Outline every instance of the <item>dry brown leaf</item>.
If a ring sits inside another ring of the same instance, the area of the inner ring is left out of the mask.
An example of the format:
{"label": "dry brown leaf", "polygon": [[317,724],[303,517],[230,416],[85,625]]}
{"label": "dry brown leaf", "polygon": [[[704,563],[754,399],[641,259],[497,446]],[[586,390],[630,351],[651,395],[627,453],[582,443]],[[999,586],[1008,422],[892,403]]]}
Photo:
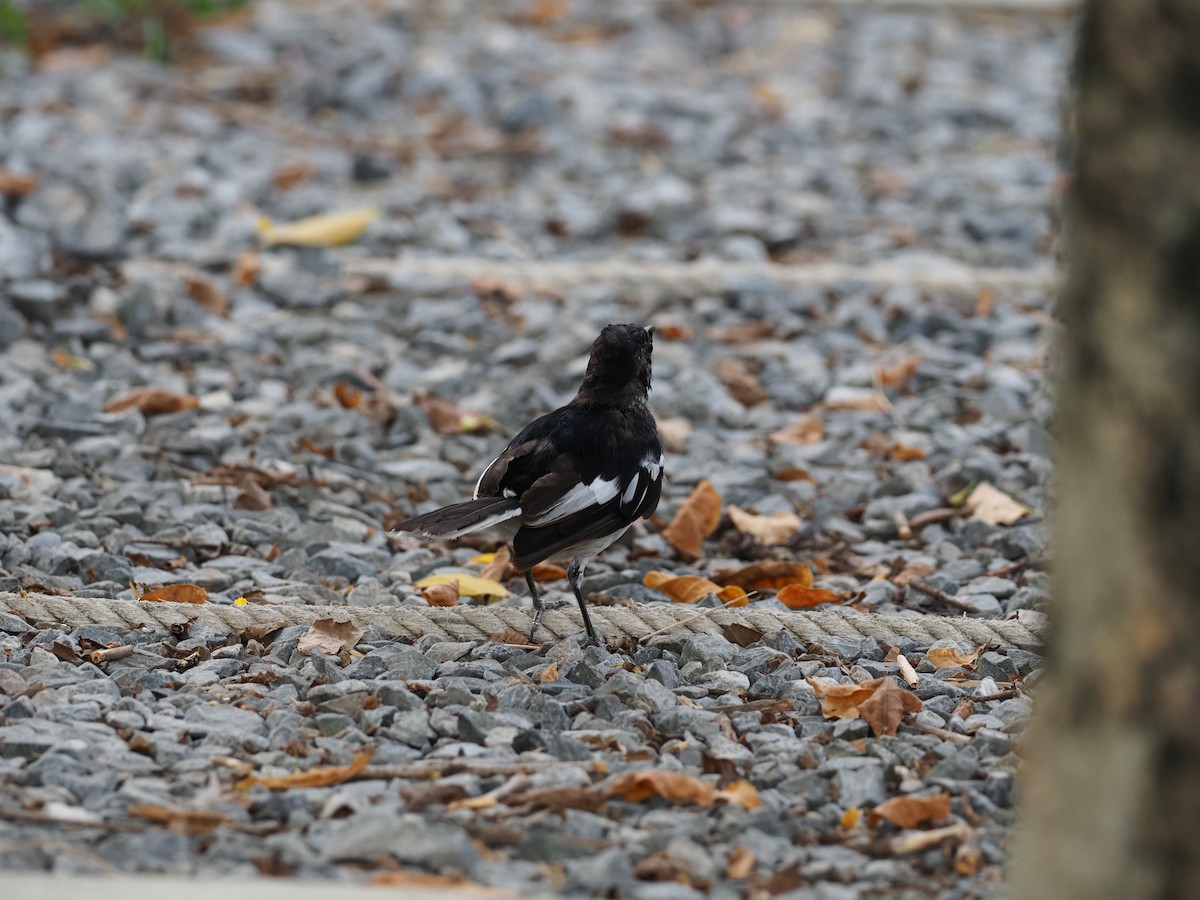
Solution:
{"label": "dry brown leaf", "polygon": [[765,633],[738,623],[732,623],[722,628],[723,636],[732,643],[742,647],[748,647],[756,643],[764,637]]}
{"label": "dry brown leaf", "polygon": [[735,506],[728,506],[727,512],[738,531],[749,535],[764,546],[771,546],[785,543],[802,525],[802,520],[795,513],[779,512],[766,515],[752,513]]}
{"label": "dry brown leaf", "polygon": [[753,873],[756,861],[756,856],[752,851],[741,845],[735,845],[730,851],[727,862],[725,872],[726,877],[732,880],[745,880]]}
{"label": "dry brown leaf", "polygon": [[809,677],[805,680],[813,688],[821,702],[823,716],[830,718],[859,718],[859,705],[871,697],[884,679],[873,679],[857,684],[841,684]]}
{"label": "dry brown leaf", "polygon": [[666,449],[671,452],[680,453],[684,451],[692,432],[692,425],[686,418],[671,418],[658,421],[658,429],[660,437]]}
{"label": "dry brown leaf", "polygon": [[339,622],[332,618],[317,619],[305,634],[299,638],[297,649],[302,653],[308,653],[312,648],[320,649],[325,655],[335,655],[344,649],[352,649],[363,636],[364,630],[350,622]]}
{"label": "dry brown leaf", "polygon": [[750,319],[723,326],[715,326],[709,329],[709,336],[711,340],[732,345],[745,345],[773,337],[777,329],[777,323],[762,319]]}
{"label": "dry brown leaf", "polygon": [[627,773],[617,778],[609,787],[605,795],[633,802],[639,802],[657,797],[664,799],[673,804],[687,802],[699,805],[711,805],[717,793],[711,784],[685,774],[661,769],[649,769]]}
{"label": "dry brown leaf", "polygon": [[881,683],[871,696],[859,704],[859,716],[870,725],[875,736],[888,735],[895,736],[904,717],[910,713],[919,711],[923,706],[923,702],[909,690],[901,686],[893,677],[874,680]]}
{"label": "dry brown leaf", "polygon": [[422,590],[422,594],[430,606],[443,607],[454,606],[458,604],[460,597],[459,591],[456,583],[447,582],[430,585]]}
{"label": "dry brown leaf", "polygon": [[333,386],[333,391],[335,398],[341,407],[348,409],[358,409],[362,407],[365,395],[363,391],[346,383],[341,381],[336,381]]}
{"label": "dry brown leaf", "polygon": [[801,417],[790,425],[769,435],[769,439],[775,443],[811,445],[820,442],[824,436],[824,427],[823,422],[818,416],[807,415]]}
{"label": "dry brown leaf", "polygon": [[927,659],[936,669],[973,667],[984,649],[981,647],[969,652],[964,652],[951,643],[945,645],[940,642],[929,648],[926,655]]}
{"label": "dry brown leaf", "polygon": [[148,602],[172,602],[177,603],[200,604],[208,602],[208,591],[199,585],[185,583],[165,585],[146,591],[137,597],[138,600]]}
{"label": "dry brown leaf", "polygon": [[750,365],[741,359],[731,357],[718,361],[713,368],[713,372],[735,399],[745,406],[751,407],[766,400],[768,395]]}
{"label": "dry brown leaf", "polygon": [[983,287],[976,295],[973,316],[983,318],[989,316],[993,308],[997,296],[995,291],[991,288]]}
{"label": "dry brown leaf", "polygon": [[[650,571],[644,578],[644,584],[667,595],[675,603],[695,603],[711,593],[717,595],[722,602],[733,600],[732,606],[743,606],[747,604],[746,592],[738,586],[723,587],[703,577],[694,575],[672,576],[668,573],[657,571]],[[736,602],[738,597],[743,598],[743,602]]]}
{"label": "dry brown leaf", "polygon": [[783,119],[786,113],[786,108],[779,92],[769,83],[759,81],[752,87],[752,96],[763,118],[769,122],[777,122]]}
{"label": "dry brown leaf", "polygon": [[512,557],[509,547],[504,545],[492,555],[491,559],[485,566],[481,574],[482,577],[498,582],[503,582],[507,580]]}
{"label": "dry brown leaf", "polygon": [[276,170],[271,178],[274,186],[278,191],[286,192],[299,185],[312,179],[315,173],[315,168],[310,160],[293,160],[282,164]]}
{"label": "dry brown leaf", "polygon": [[880,380],[885,387],[897,387],[903,384],[915,375],[923,357],[915,355],[903,359],[890,366],[882,367],[878,370]]}
{"label": "dry brown leaf", "polygon": [[513,629],[506,629],[506,630],[489,635],[489,640],[510,645],[521,646],[525,646],[529,644],[529,637],[527,633],[519,632]]}
{"label": "dry brown leaf", "polygon": [[543,562],[535,565],[530,569],[530,573],[536,583],[560,580],[567,577],[567,571],[559,565],[548,562]]}
{"label": "dry brown leaf", "polygon": [[691,326],[679,323],[667,323],[655,327],[654,336],[655,340],[663,339],[662,340],[679,342],[692,340],[695,336],[695,331]]}
{"label": "dry brown leaf", "polygon": [[559,20],[565,16],[568,10],[567,0],[532,0],[521,15],[521,20],[527,25],[538,27],[549,25]]}
{"label": "dry brown leaf", "polygon": [[168,414],[198,408],[200,403],[199,398],[188,394],[181,394],[166,389],[145,387],[136,389],[111,401],[104,406],[105,413],[120,412],[134,407],[146,416]]}
{"label": "dry brown leaf", "polygon": [[808,564],[783,561],[764,561],[733,569],[720,569],[713,573],[712,579],[719,584],[737,586],[747,591],[758,590],[777,590],[792,584],[808,587],[813,585],[813,574]]}
{"label": "dry brown leaf", "polygon": [[449,400],[431,394],[419,393],[414,396],[415,403],[425,411],[431,426],[438,434],[449,435],[467,433],[483,433],[490,429],[491,421],[487,416],[465,410]]}
{"label": "dry brown leaf", "polygon": [[26,196],[36,191],[39,185],[38,179],[35,175],[18,172],[8,168],[0,167],[0,195],[11,198]]}
{"label": "dry brown leaf", "polygon": [[1030,514],[1030,510],[1025,506],[987,482],[977,485],[964,502],[964,507],[972,514],[972,518],[996,525],[1011,525]]}
{"label": "dry brown leaf", "polygon": [[731,783],[716,793],[716,798],[740,806],[748,812],[762,808],[764,804],[753,784],[746,780],[738,780]]}
{"label": "dry brown leaf", "polygon": [[862,809],[859,807],[853,807],[843,811],[840,817],[840,823],[843,829],[850,831],[857,829],[861,823],[862,815]]}
{"label": "dry brown leaf", "polygon": [[871,825],[875,825],[882,819],[889,821],[902,828],[909,829],[944,818],[950,814],[950,798],[948,794],[939,793],[934,795],[920,796],[907,795],[894,797],[874,807],[870,812],[868,818]]}
{"label": "dry brown leaf", "polygon": [[229,312],[229,301],[228,297],[215,280],[202,272],[195,271],[185,274],[184,281],[187,294],[194,302],[215,315],[225,317]]}
{"label": "dry brown leaf", "polygon": [[825,589],[805,587],[797,584],[783,586],[776,595],[778,600],[790,609],[799,609],[810,608],[827,603],[842,603],[842,596],[832,591]]}
{"label": "dry brown leaf", "polygon": [[125,809],[128,815],[167,825],[170,831],[181,834],[190,835],[204,834],[212,831],[219,827],[233,824],[232,820],[226,815],[213,811],[171,807],[154,804],[134,804]]}
{"label": "dry brown leaf", "polygon": [[295,788],[327,787],[343,783],[356,777],[365,770],[374,752],[375,747],[367,747],[357,752],[350,763],[342,766],[319,766],[303,771],[281,776],[264,776],[250,775],[236,783],[239,790],[247,790],[256,785],[261,785],[272,790],[289,790]]}
{"label": "dry brown leaf", "polygon": [[935,565],[919,560],[910,561],[895,577],[891,579],[896,586],[902,587],[933,573],[937,570]]}
{"label": "dry brown leaf", "polygon": [[904,444],[900,442],[895,442],[888,448],[887,453],[888,458],[898,461],[908,461],[921,460],[926,457],[926,452],[921,448]]}
{"label": "dry brown leaf", "polygon": [[257,282],[261,269],[261,256],[257,250],[246,250],[239,255],[233,267],[232,278],[233,282],[237,287],[246,288]]}
{"label": "dry brown leaf", "polygon": [[559,669],[557,661],[553,661],[544,668],[538,679],[540,683],[545,683],[557,680],[560,676]]}
{"label": "dry brown leaf", "polygon": [[686,556],[697,557],[701,556],[703,539],[715,531],[721,516],[721,497],[710,482],[702,480],[684,502],[675,517],[663,532],[663,537],[677,550]]}
{"label": "dry brown leaf", "polygon": [[480,274],[471,279],[470,286],[473,292],[480,298],[500,300],[508,304],[514,303],[522,298],[527,292],[525,285],[518,281],[494,275]]}

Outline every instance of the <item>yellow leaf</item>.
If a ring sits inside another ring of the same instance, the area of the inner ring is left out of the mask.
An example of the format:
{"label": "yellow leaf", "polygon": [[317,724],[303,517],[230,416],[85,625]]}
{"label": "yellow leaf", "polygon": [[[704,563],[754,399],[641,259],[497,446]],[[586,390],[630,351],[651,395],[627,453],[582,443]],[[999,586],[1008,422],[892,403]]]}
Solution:
{"label": "yellow leaf", "polygon": [[76,356],[62,348],[55,348],[52,353],[52,357],[55,365],[64,370],[71,369],[81,371],[90,371],[95,368],[93,362],[86,358]]}
{"label": "yellow leaf", "polygon": [[322,247],[341,246],[355,241],[380,214],[378,207],[372,206],[352,210],[315,215],[289,223],[278,224],[267,219],[259,220],[259,231],[262,241],[268,245],[285,244]]}
{"label": "yellow leaf", "polygon": [[841,826],[846,830],[853,830],[859,827],[862,817],[862,809],[858,807],[854,807],[844,811],[841,816]]}
{"label": "yellow leaf", "polygon": [[972,513],[972,518],[996,525],[1010,525],[1030,514],[1031,510],[987,482],[978,484],[965,500],[964,507]]}
{"label": "yellow leaf", "polygon": [[749,811],[760,809],[764,805],[754,785],[746,780],[737,780],[717,792],[716,797],[730,803],[736,804]]}
{"label": "yellow leaf", "polygon": [[790,512],[778,512],[768,515],[750,513],[735,506],[728,506],[727,511],[734,525],[739,531],[749,535],[762,545],[769,546],[785,543],[802,525],[800,517]]}
{"label": "yellow leaf", "polygon": [[545,683],[557,680],[560,676],[557,661],[549,663],[542,672],[538,679],[540,683]]}
{"label": "yellow leaf", "polygon": [[443,573],[428,576],[417,582],[415,587],[424,588],[437,584],[446,584],[457,583],[459,594],[463,596],[474,597],[503,597],[509,592],[500,582],[466,573]]}
{"label": "yellow leaf", "polygon": [[492,562],[495,557],[496,553],[482,553],[471,557],[468,561],[469,563],[476,564],[486,565]]}

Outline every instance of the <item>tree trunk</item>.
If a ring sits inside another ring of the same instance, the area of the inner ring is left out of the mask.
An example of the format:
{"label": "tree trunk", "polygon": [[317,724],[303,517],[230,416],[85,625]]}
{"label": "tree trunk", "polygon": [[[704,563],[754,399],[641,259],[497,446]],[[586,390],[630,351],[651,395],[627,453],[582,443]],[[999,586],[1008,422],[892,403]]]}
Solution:
{"label": "tree trunk", "polygon": [[1048,672],[1038,699],[1025,784],[1024,820],[1012,874],[1014,898],[1200,898],[1200,0],[1089,0],[1082,25],[1078,62],[1077,171],[1068,206],[1069,273],[1063,292],[1055,590]]}

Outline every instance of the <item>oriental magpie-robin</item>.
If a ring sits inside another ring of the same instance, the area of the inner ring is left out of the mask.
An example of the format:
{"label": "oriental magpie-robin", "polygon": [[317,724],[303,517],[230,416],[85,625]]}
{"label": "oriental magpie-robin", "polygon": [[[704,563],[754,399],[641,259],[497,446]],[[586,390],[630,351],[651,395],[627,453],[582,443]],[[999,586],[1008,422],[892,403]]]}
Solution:
{"label": "oriental magpie-robin", "polygon": [[395,530],[449,539],[494,526],[513,542],[513,567],[524,573],[535,611],[529,639],[533,640],[545,610],[530,571],[535,564],[552,558],[569,560],[568,579],[577,600],[590,644],[599,644],[580,586],[587,561],[619,538],[635,520],[652,515],[659,502],[664,472],[664,456],[656,424],[647,402],[651,381],[652,329],[616,323],[605,327],[592,345],[586,373],[576,396],[567,405],[539,418],[520,431],[479,477],[472,500],[451,505],[405,520]]}

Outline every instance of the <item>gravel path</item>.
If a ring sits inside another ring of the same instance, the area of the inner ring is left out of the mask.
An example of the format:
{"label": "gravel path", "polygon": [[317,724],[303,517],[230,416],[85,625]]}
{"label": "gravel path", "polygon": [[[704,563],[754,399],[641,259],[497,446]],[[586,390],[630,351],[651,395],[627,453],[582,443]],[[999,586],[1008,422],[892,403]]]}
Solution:
{"label": "gravel path", "polygon": [[[550,293],[506,277],[364,277],[365,261],[419,256],[509,260],[963,265],[1043,271],[1052,263],[1060,106],[1071,25],[1065,18],[819,9],[784,2],[261,2],[248,13],[195,35],[192,51],[168,70],[132,58],[58,52],[35,64],[5,51],[0,114],[0,589],[130,601],[157,585],[198,584],[213,604],[427,606],[418,581],[434,573],[481,573],[488,542],[448,547],[386,536],[406,514],[462,498],[508,434],[574,393],[594,334],[612,320],[658,325],[652,403],[671,445],[663,507],[592,566],[585,587],[596,603],[664,603],[647,572],[710,576],[761,561],[810,562],[822,587],[859,612],[1039,619],[1045,595],[1051,298],[1038,287],[970,291],[840,282],[804,287],[747,275],[693,295],[628,290],[604,280]],[[1039,658],[1028,650],[842,639],[804,646],[788,635],[663,633],[641,643],[582,649],[577,637],[529,648],[511,634],[488,641],[402,640],[373,628],[344,647],[310,648],[305,625],[243,631],[59,629],[0,613],[0,868],[63,874],[275,875],[429,886],[476,883],[506,892],[633,897],[978,897],[997,890],[1012,831],[1014,776]],[[372,204],[380,214],[351,245],[333,248],[262,245],[257,217],[280,221]],[[661,531],[703,479],[717,488],[725,511],[698,559],[679,554]],[[907,718],[881,729],[851,701],[879,678],[900,691]],[[1029,510],[1007,525],[961,504],[984,481]],[[764,544],[736,509],[802,520]],[[528,604],[519,578],[500,605]],[[565,580],[546,581],[549,598],[570,599]],[[269,780],[312,768],[308,784]],[[768,589],[753,604],[787,611]]]}

